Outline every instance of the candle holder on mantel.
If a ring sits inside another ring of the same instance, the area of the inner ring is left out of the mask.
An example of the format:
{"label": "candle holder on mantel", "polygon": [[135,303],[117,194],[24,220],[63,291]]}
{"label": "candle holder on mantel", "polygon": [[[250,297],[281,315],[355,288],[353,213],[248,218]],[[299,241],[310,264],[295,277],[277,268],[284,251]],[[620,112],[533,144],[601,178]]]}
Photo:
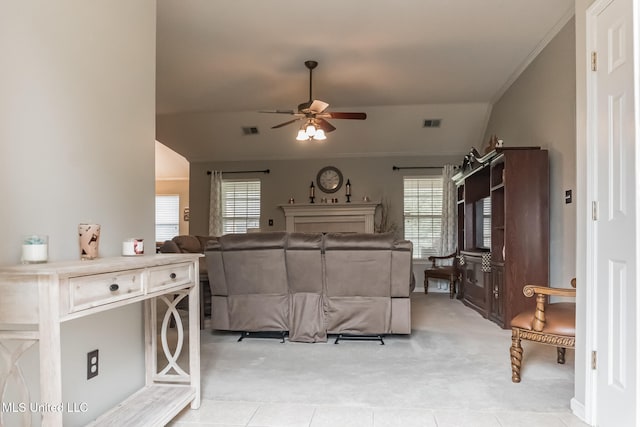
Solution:
{"label": "candle holder on mantel", "polygon": [[346,202],[349,203],[350,203],[351,191],[351,186],[349,178],[345,186],[346,190]]}
{"label": "candle holder on mantel", "polygon": [[310,203],[312,204],[314,203],[315,195],[315,187],[313,181],[311,181],[311,184],[309,188],[309,193]]}

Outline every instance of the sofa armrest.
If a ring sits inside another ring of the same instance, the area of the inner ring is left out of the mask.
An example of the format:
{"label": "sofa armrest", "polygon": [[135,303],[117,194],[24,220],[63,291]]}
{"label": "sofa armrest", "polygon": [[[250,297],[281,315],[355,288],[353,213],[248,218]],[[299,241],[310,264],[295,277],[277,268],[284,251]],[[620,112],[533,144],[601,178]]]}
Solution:
{"label": "sofa armrest", "polygon": [[228,295],[228,289],[225,276],[222,249],[219,241],[215,240],[210,240],[207,244],[204,254],[208,277],[212,295],[220,296],[224,296]]}
{"label": "sofa armrest", "polygon": [[413,247],[412,242],[405,240],[394,241],[392,252],[391,267],[391,297],[408,297],[415,286],[415,281],[413,280],[412,261],[412,253]]}
{"label": "sofa armrest", "polygon": [[158,249],[159,253],[179,253],[181,252],[179,247],[178,246],[174,241],[170,240],[166,240]]}

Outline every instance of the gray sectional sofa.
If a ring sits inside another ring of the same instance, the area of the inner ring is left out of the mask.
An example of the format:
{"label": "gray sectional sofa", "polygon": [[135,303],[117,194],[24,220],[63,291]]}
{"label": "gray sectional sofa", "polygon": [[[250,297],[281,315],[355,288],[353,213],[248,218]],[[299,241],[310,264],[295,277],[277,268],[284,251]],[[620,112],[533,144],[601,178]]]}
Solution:
{"label": "gray sectional sofa", "polygon": [[370,335],[411,334],[409,297],[414,285],[412,270],[412,245],[410,241],[395,240],[391,234],[337,233],[333,234],[307,233],[265,232],[257,233],[225,235],[209,242],[205,250],[205,256],[212,296],[212,329],[247,332],[288,332],[290,341],[309,342],[322,342],[327,340],[327,334]]}

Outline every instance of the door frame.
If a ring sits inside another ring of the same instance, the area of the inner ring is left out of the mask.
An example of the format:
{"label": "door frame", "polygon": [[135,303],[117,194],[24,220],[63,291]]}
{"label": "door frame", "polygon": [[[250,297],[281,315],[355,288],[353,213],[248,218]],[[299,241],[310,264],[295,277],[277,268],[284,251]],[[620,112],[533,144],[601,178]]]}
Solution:
{"label": "door frame", "polygon": [[[584,54],[587,61],[584,65],[586,76],[586,121],[585,125],[586,135],[586,144],[583,148],[585,197],[582,203],[583,207],[582,212],[584,224],[583,232],[586,244],[584,268],[578,282],[585,287],[584,307],[585,331],[584,338],[582,374],[584,379],[584,404],[582,418],[591,424],[595,424],[597,417],[597,402],[596,371],[591,368],[591,352],[596,346],[597,321],[596,316],[597,310],[595,272],[595,233],[596,223],[592,217],[592,201],[597,200],[596,163],[596,149],[597,123],[596,81],[595,74],[590,71],[591,52],[595,51],[597,43],[595,27],[598,14],[614,0],[597,0],[586,10],[586,48]],[[578,153],[581,147],[577,146]]]}

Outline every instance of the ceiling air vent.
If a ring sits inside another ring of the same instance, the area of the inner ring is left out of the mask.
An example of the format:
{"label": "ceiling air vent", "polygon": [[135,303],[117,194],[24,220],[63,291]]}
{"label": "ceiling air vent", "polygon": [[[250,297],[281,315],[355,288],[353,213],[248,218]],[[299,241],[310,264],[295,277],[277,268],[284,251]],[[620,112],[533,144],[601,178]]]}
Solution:
{"label": "ceiling air vent", "polygon": [[242,127],[243,134],[246,135],[254,135],[259,133],[258,128],[254,126],[244,126],[246,127]]}
{"label": "ceiling air vent", "polygon": [[439,128],[441,124],[441,119],[425,119],[423,125],[423,127],[428,128]]}

